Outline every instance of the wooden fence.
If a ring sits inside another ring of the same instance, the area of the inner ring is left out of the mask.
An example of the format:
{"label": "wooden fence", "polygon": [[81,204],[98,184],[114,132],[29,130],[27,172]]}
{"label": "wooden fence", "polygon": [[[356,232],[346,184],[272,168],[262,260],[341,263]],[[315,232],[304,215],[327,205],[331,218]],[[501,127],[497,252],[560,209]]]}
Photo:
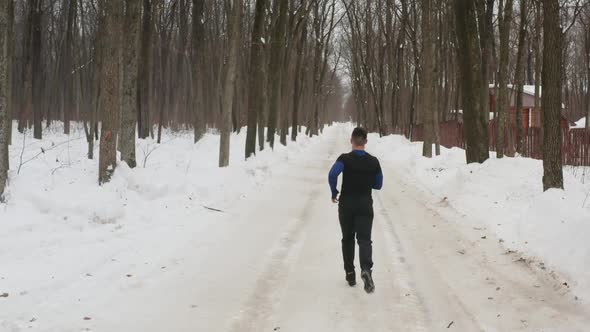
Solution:
{"label": "wooden fence", "polygon": [[[564,165],[579,166],[590,166],[590,131],[583,129],[562,129],[562,157]],[[456,147],[465,148],[464,131],[463,123],[455,121],[440,123],[440,144],[445,147],[449,148]],[[523,148],[521,154],[525,157],[534,158],[539,160],[543,158],[542,147],[542,133],[540,128],[529,128],[523,130]],[[489,137],[489,147],[490,151],[496,151],[496,141],[497,137],[494,122],[490,122],[488,129]],[[415,125],[412,131],[412,141],[423,141],[423,125]],[[512,127],[514,140],[516,138],[516,129]],[[507,141],[507,135],[504,140]]]}

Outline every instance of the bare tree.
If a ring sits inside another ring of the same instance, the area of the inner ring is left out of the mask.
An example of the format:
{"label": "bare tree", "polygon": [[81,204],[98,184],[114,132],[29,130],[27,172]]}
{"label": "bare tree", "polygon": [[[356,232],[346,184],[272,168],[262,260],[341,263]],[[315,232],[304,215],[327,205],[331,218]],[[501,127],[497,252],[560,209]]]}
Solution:
{"label": "bare tree", "polygon": [[466,158],[467,163],[471,163],[475,162],[482,163],[489,158],[489,151],[487,139],[487,130],[488,118],[487,103],[483,103],[482,94],[482,90],[487,83],[483,82],[482,71],[482,65],[479,36],[477,30],[477,21],[475,3],[471,1],[467,1],[455,0],[455,12],[458,47],[457,51],[459,67],[464,119],[465,124]]}
{"label": "bare tree", "polygon": [[524,50],[527,31],[527,0],[520,0],[520,26],[518,38],[518,47],[516,60],[515,73],[516,94],[515,99],[515,118],[517,135],[516,140],[516,151],[522,154],[523,144],[523,134],[522,111],[524,77],[524,58],[525,54]]}
{"label": "bare tree", "polygon": [[242,11],[242,0],[234,0],[228,20],[228,44],[229,48],[228,52],[227,65],[225,72],[222,106],[222,116],[220,128],[220,142],[219,167],[225,167],[229,165],[230,141],[230,137],[232,125],[231,118],[232,105],[234,100],[236,72],[237,72],[238,53],[240,38],[240,30]]}
{"label": "bare tree", "polygon": [[247,134],[245,152],[245,157],[248,158],[256,153],[256,137],[258,118],[264,104],[262,86],[261,82],[264,80],[264,59],[263,55],[264,49],[263,39],[265,26],[264,26],[267,0],[256,0],[255,14],[251,42],[249,83],[249,99],[247,119]]}
{"label": "bare tree", "polygon": [[436,112],[434,105],[434,51],[432,25],[432,0],[421,0],[422,16],[422,62],[420,95],[421,103],[421,109],[424,121],[424,132],[423,155],[425,157],[431,158],[433,154],[432,149],[432,145],[435,141],[435,123],[434,112]]}
{"label": "bare tree", "polygon": [[275,0],[275,9],[278,10],[278,17],[275,25],[273,29],[273,33],[271,41],[271,52],[269,73],[271,85],[269,87],[270,93],[269,117],[268,122],[267,139],[271,148],[273,149],[277,123],[279,115],[281,102],[281,84],[283,69],[282,71],[284,57],[285,45],[285,35],[287,23],[288,0]]}
{"label": "bare tree", "polygon": [[65,90],[60,96],[64,99],[61,103],[64,122],[64,134],[70,134],[70,120],[72,117],[72,112],[75,106],[74,99],[74,74],[73,76],[74,68],[73,69],[74,27],[77,9],[77,0],[67,0],[67,7],[68,11],[67,13],[66,36],[63,53],[62,76],[64,79]]}
{"label": "bare tree", "polygon": [[562,58],[563,34],[561,28],[559,0],[543,0],[543,58],[542,81],[543,90],[542,97],[543,123],[543,166],[544,170],[543,181],[543,187],[545,191],[552,188],[563,188],[563,179],[561,150],[562,136],[560,124],[561,120],[562,88]]}
{"label": "bare tree", "polygon": [[203,83],[203,79],[202,77],[204,73],[203,67],[203,63],[205,44],[204,0],[192,0],[192,18],[193,22],[192,31],[192,69],[194,114],[193,113],[194,141],[195,143],[201,139],[205,132],[205,119],[203,107],[204,107],[203,99],[204,95],[202,87]]}
{"label": "bare tree", "polygon": [[541,6],[541,1],[535,1],[535,29],[534,34],[535,34],[533,46],[534,50],[535,65],[534,86],[535,84],[534,93],[534,114],[541,114],[540,109],[540,93],[541,77],[542,63],[541,42],[542,19]]}
{"label": "bare tree", "polygon": [[9,27],[13,13],[11,4],[12,0],[0,0],[0,202],[4,202],[4,192],[7,179],[7,173],[9,165],[8,157],[9,127],[11,124],[11,119],[8,118],[9,96],[12,93],[11,88],[11,82],[9,82],[9,70],[13,69],[9,67],[11,54]]}
{"label": "bare tree", "polygon": [[[509,102],[507,85],[508,83],[509,45],[510,30],[512,19],[513,4],[512,0],[506,0],[503,7],[500,5],[501,9],[503,13],[500,17],[499,21],[500,29],[500,57],[498,77],[498,83],[499,87],[497,108],[498,118],[496,122],[497,135],[496,136],[496,146],[497,158],[503,158],[506,146],[510,152],[510,143],[511,131],[510,118],[508,114]],[[509,142],[504,142],[505,134],[509,137]],[[503,2],[500,0],[500,4]]]}
{"label": "bare tree", "polygon": [[129,167],[133,168],[137,165],[135,144],[138,101],[138,92],[137,88],[138,84],[138,49],[140,21],[140,14],[141,4],[140,0],[125,0],[125,12],[124,25],[125,35],[124,33],[123,56],[123,107],[121,111],[121,133],[119,143],[121,154],[121,160],[126,162]]}
{"label": "bare tree", "polygon": [[150,134],[152,124],[151,123],[151,99],[152,95],[151,91],[152,87],[151,82],[152,51],[151,47],[152,43],[153,27],[153,17],[152,0],[143,0],[143,12],[141,34],[141,45],[139,71],[139,107],[138,122],[139,138],[147,138]]}
{"label": "bare tree", "polygon": [[[305,76],[305,70],[303,66],[303,62],[306,56],[306,40],[308,36],[308,31],[307,27],[308,21],[308,15],[306,12],[298,23],[300,26],[296,27],[296,32],[294,37],[296,45],[296,57],[294,83],[293,101],[291,135],[291,140],[296,141],[298,132],[297,128],[299,123],[299,110],[301,106],[301,98],[304,90],[302,86],[304,84]],[[302,0],[301,3],[300,10],[308,11],[311,6],[307,8],[307,0]]]}
{"label": "bare tree", "polygon": [[104,41],[102,45],[105,59],[102,64],[101,73],[101,88],[100,101],[101,127],[99,161],[99,184],[103,184],[110,181],[116,167],[117,120],[119,113],[119,106],[118,93],[119,89],[118,74],[118,67],[119,43],[118,38],[122,38],[117,33],[117,26],[120,22],[122,0],[101,0],[99,6],[105,13]]}

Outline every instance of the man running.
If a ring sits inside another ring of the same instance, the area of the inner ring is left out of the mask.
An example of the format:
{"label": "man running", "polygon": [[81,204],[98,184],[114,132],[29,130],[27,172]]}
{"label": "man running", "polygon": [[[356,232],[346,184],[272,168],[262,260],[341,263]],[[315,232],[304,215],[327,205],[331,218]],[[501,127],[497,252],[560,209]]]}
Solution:
{"label": "man running", "polygon": [[[331,189],[333,203],[339,203],[339,219],[342,232],[342,250],[347,283],[351,286],[356,285],[356,279],[354,263],[355,247],[354,239],[356,234],[359,247],[359,257],[361,269],[361,277],[364,282],[364,288],[367,293],[372,293],[375,287],[372,277],[372,248],[371,233],[373,220],[372,195],[372,189],[381,190],[383,183],[383,174],[378,160],[364,150],[367,143],[367,131],[363,128],[357,127],[352,132],[351,139],[352,151],[339,157],[329,172],[329,182]],[[339,173],[343,173],[342,191],[338,200],[337,184]]]}

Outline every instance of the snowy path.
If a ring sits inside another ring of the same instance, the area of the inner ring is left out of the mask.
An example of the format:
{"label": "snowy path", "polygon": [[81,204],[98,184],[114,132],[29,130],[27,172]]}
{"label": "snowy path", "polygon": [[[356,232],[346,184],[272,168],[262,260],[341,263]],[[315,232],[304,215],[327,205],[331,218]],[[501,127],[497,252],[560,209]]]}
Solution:
{"label": "snowy path", "polygon": [[[283,201],[290,205],[296,201],[304,207],[283,233],[264,232],[271,248],[261,263],[257,281],[229,326],[231,331],[365,331],[431,331],[446,330],[469,331],[586,331],[590,316],[553,289],[550,283],[537,276],[527,267],[516,262],[497,245],[498,240],[489,235],[484,241],[480,232],[462,230],[426,206],[427,197],[400,182],[392,169],[385,170],[387,180],[385,190],[375,196],[374,259],[376,263],[374,274],[377,289],[375,294],[366,295],[360,285],[351,290],[344,282],[340,256],[339,231],[335,205],[330,208],[324,175],[338,152],[346,149],[334,140],[325,142],[335,147],[327,161],[323,157],[292,173],[300,175],[293,179],[284,179],[290,183],[297,182],[301,187],[297,195],[306,190],[308,194],[297,199],[287,196]],[[265,210],[264,216],[273,220],[285,220],[281,207],[253,206],[254,211]],[[337,140],[346,143],[346,131]]]}
{"label": "snowy path", "polygon": [[[56,292],[56,303],[68,303],[66,308],[44,307],[35,311],[60,313],[59,324],[37,325],[36,331],[172,331],[339,331],[585,331],[590,323],[590,313],[553,285],[550,279],[535,272],[512,256],[505,254],[494,235],[453,221],[463,217],[443,204],[432,203],[432,197],[402,182],[395,170],[383,165],[385,176],[385,190],[375,194],[374,251],[376,292],[368,296],[359,285],[352,289],[346,285],[342,268],[337,207],[330,202],[327,181],[327,171],[340,152],[347,150],[348,126],[342,126],[328,132],[325,138],[305,152],[306,158],[290,160],[288,166],[279,168],[262,191],[240,200],[221,213],[211,212],[207,227],[182,236],[175,248],[163,250],[160,257],[151,257],[149,267],[138,271],[125,287],[97,289],[75,283],[61,287],[76,291],[85,290],[83,304],[59,301],[60,292]],[[121,269],[102,272],[123,274],[125,270]],[[87,321],[78,320],[85,315],[92,317]]]}

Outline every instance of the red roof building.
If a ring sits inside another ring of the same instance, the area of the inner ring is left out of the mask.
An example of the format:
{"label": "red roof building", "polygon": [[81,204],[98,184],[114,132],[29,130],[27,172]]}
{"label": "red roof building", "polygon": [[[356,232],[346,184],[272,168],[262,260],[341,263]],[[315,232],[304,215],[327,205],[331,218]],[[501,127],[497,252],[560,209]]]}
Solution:
{"label": "red roof building", "polygon": [[[522,107],[520,111],[522,114],[522,121],[523,129],[534,128],[540,128],[542,125],[541,107],[542,107],[540,98],[541,88],[539,92],[539,109],[535,113],[534,106],[534,85],[525,85],[523,89],[522,98]],[[509,105],[510,111],[509,111],[511,123],[515,125],[515,99],[516,91],[512,85],[508,85],[509,101]],[[497,101],[497,88],[493,85],[490,85],[489,94],[490,120],[493,120],[493,115],[495,111],[495,105]],[[562,112],[561,121],[561,127],[565,129],[570,127],[573,123],[566,118]]]}

